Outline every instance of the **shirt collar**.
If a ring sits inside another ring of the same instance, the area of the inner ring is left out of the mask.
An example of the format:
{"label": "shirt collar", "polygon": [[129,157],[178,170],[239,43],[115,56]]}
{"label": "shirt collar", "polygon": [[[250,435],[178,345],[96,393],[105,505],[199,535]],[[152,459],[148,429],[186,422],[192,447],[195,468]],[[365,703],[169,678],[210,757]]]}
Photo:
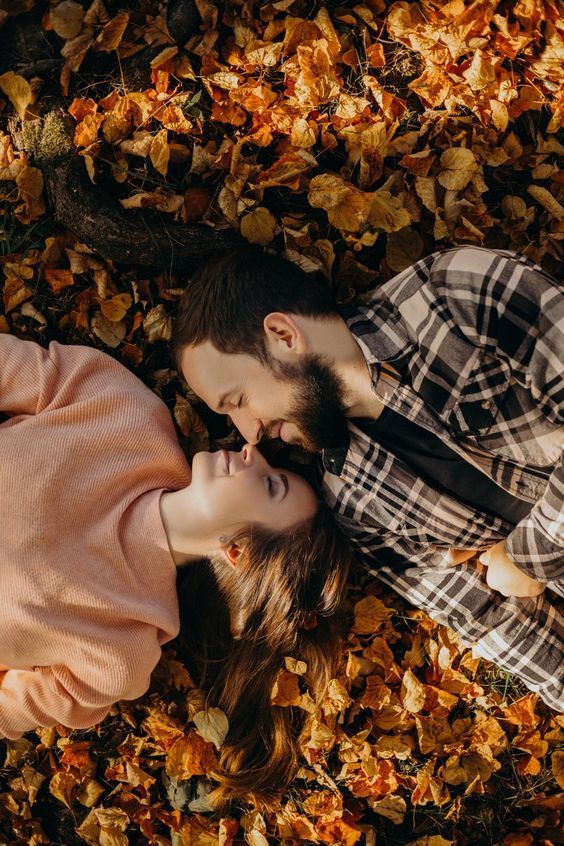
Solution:
{"label": "shirt collar", "polygon": [[[390,358],[397,359],[402,350],[398,347],[394,349],[387,343],[385,352],[389,354],[382,358],[377,356],[375,352],[379,330],[376,324],[382,317],[376,319],[377,311],[371,307],[362,307],[348,306],[340,310],[341,314],[359,346],[366,361],[371,377],[374,390],[383,401],[387,403],[395,391],[398,384],[397,377],[382,367],[382,362]],[[322,450],[321,455],[321,461],[324,468],[328,473],[341,475],[349,449],[350,441],[346,444]]]}

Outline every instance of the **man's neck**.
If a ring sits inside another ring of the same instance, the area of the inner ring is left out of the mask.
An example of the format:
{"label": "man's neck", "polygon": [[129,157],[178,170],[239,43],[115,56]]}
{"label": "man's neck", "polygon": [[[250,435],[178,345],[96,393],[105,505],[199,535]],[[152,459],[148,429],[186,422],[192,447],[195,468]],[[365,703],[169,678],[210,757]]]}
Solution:
{"label": "man's neck", "polygon": [[346,354],[340,357],[335,363],[336,370],[347,390],[346,400],[346,417],[351,418],[368,418],[377,419],[382,412],[384,405],[374,392],[373,376],[372,370],[365,357],[361,347],[350,330],[346,327],[348,335],[347,342],[342,344]]}
{"label": "man's neck", "polygon": [[383,410],[383,404],[374,393],[371,371],[360,345],[341,316],[327,320],[321,320],[310,318],[301,318],[300,324],[309,346],[309,350],[322,356],[330,362],[336,374],[341,380],[346,392],[344,397],[346,417],[360,417],[377,418]]}

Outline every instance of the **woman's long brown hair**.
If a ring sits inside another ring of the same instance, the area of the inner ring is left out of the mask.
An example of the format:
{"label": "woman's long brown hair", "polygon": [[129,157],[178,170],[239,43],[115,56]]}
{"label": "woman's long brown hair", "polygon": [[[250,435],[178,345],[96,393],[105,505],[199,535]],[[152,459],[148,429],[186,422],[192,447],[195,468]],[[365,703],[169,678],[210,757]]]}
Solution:
{"label": "woman's long brown hair", "polygon": [[341,626],[338,612],[351,561],[351,551],[326,505],[320,503],[315,517],[278,536],[256,529],[243,540],[242,562],[233,567],[220,560],[187,566],[179,589],[182,621],[180,648],[199,677],[200,684],[209,690],[208,704],[223,709],[229,720],[229,733],[221,749],[218,770],[212,774],[218,785],[207,797],[214,810],[224,812],[233,799],[247,800],[263,811],[273,809],[294,776],[298,762],[297,742],[303,711],[271,704],[271,690],[284,656],[292,656],[308,664],[305,676],[311,694],[320,697],[333,675],[340,652]]}

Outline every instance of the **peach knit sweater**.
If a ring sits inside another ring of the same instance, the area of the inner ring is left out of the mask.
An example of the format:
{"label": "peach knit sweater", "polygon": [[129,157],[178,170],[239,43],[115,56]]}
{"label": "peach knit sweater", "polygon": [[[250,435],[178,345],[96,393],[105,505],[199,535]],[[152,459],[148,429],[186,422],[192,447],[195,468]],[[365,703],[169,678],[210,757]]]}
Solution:
{"label": "peach knit sweater", "polygon": [[180,628],[175,569],[160,515],[159,502],[162,489],[179,489],[190,482],[190,470],[180,446],[167,408],[148,387],[110,356],[88,347],[51,343],[47,351],[35,343],[0,333],[0,413],[10,416],[0,426],[0,670],[0,728],[0,736],[14,739],[37,726],[87,727],[101,721],[116,700],[137,698],[145,692],[164,643],[176,636]]}

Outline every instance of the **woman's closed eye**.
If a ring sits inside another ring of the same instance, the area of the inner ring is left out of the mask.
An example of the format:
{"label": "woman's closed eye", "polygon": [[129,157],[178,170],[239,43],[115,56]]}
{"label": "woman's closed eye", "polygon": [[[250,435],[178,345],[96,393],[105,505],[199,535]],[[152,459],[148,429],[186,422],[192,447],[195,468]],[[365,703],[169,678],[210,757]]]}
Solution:
{"label": "woman's closed eye", "polygon": [[288,479],[283,473],[278,477],[267,476],[267,489],[270,496],[275,497],[282,493],[279,500],[282,501],[288,493],[289,487]]}

